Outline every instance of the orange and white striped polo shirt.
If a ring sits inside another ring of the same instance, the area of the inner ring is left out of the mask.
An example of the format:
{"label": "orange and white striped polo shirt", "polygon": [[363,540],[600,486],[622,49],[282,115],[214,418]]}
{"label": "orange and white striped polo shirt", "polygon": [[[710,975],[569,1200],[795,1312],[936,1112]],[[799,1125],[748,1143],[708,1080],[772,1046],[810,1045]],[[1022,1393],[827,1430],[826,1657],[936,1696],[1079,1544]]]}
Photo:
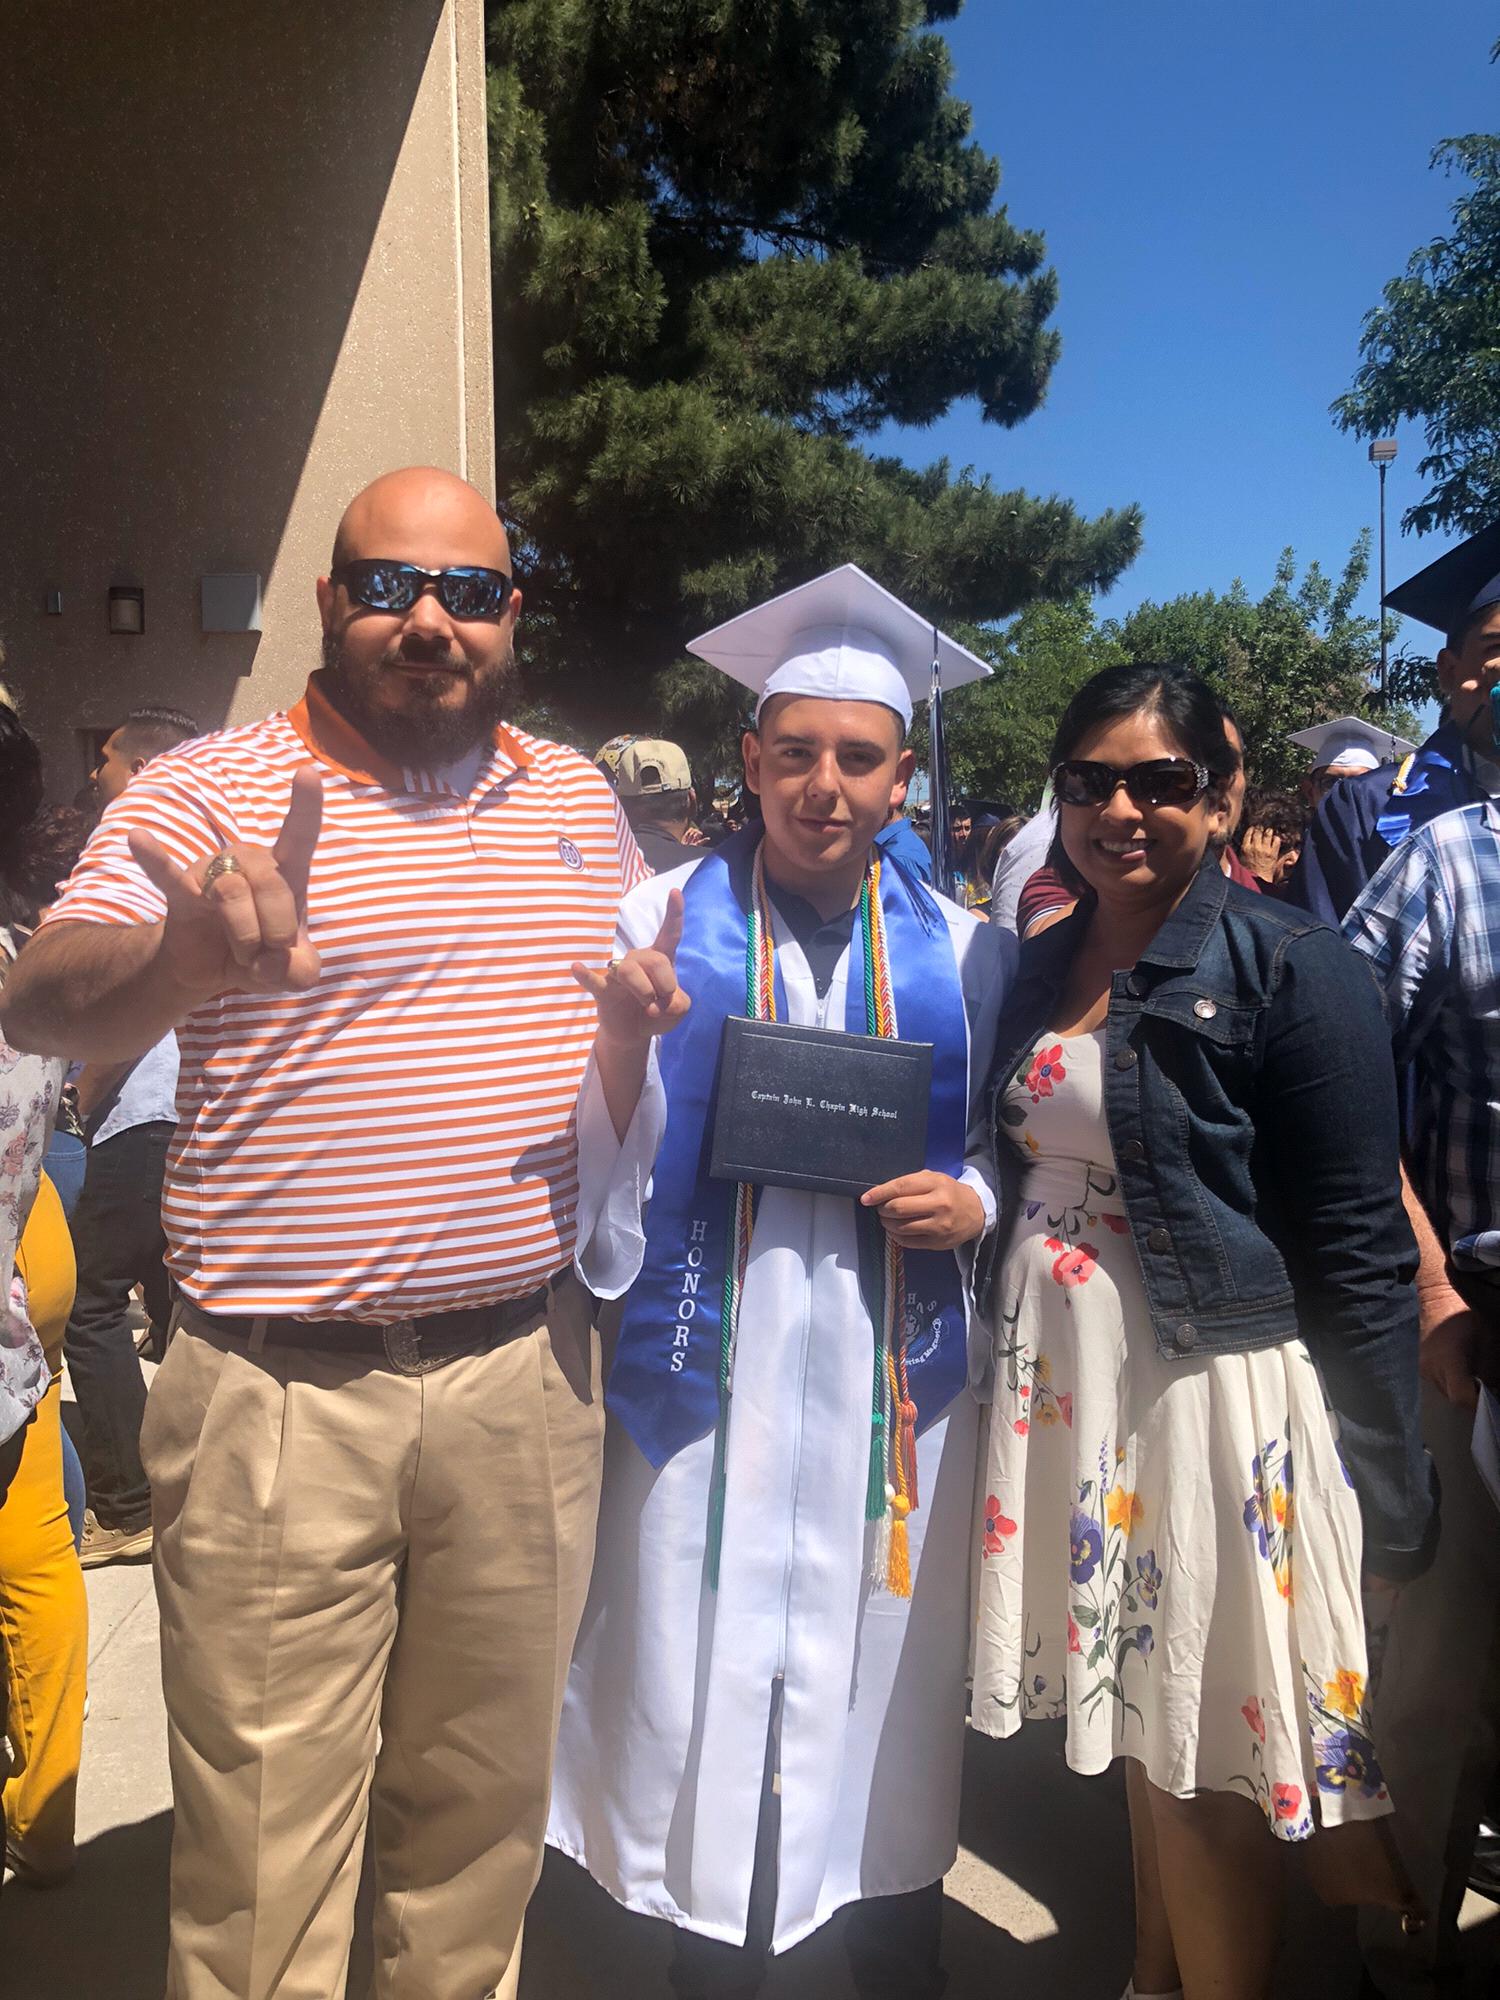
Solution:
{"label": "orange and white striped polo shirt", "polygon": [[190,743],[154,759],[106,814],[48,920],[130,925],[160,920],[165,903],[128,854],[127,832],[147,828],[185,866],[237,841],[272,847],[287,810],[293,771],[313,758],[322,768],[325,810],[309,881],[308,926],[323,966],[314,990],[272,996],[229,992],[200,1007],[180,1027],[179,1127],[168,1160],[163,1209],[172,1273],[204,1311],[384,1321],[529,1294],[573,1255],[577,1197],[575,1098],[595,1030],[594,1006],[570,977],[570,964],[610,957],[620,896],[648,873],[610,786],[578,753],[512,730],[498,730],[467,798],[429,773],[387,767],[326,701],[315,674],[304,699],[290,711]]}

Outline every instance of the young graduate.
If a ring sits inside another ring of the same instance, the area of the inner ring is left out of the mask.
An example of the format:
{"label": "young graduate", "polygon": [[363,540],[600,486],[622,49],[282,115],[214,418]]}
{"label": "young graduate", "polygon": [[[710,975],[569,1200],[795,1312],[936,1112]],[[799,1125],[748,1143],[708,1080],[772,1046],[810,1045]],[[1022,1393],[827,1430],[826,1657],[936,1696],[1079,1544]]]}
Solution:
{"label": "young graduate", "polygon": [[[966,1536],[980,1415],[968,1385],[968,1304],[958,1253],[994,1222],[983,1137],[966,1158],[971,1104],[984,1078],[1014,942],[935,894],[874,843],[914,768],[905,733],[931,671],[933,629],[850,565],[739,617],[692,648],[760,696],[742,755],[765,819],[710,854],[640,886],[622,904],[617,960],[607,972],[578,970],[600,1005],[599,1039],[580,1103],[580,1269],[595,1294],[624,1302],[607,1395],[610,1418],[596,1568],[564,1706],[550,1835],[622,1903],[679,1925],[671,1985],[682,1998],[757,1991],[766,1950],[783,1952],[858,1898],[847,1948],[860,1995],[938,1996],[941,1879],[955,1856],[970,1617]],[[935,1053],[925,1168],[852,1197],[715,1181],[706,1172],[724,1020],[737,1015],[930,1043]],[[945,686],[987,671],[970,653],[938,637]]]}
{"label": "young graduate", "polygon": [[1444,708],[1439,726],[1410,757],[1406,745],[1387,739],[1379,754],[1391,760],[1362,774],[1344,777],[1328,794],[1310,822],[1299,862],[1288,881],[1286,900],[1337,927],[1368,882],[1409,836],[1433,819],[1459,808],[1500,797],[1500,736],[1491,697],[1500,680],[1500,523],[1495,521],[1386,594],[1382,607],[1429,626],[1444,636],[1434,665]]}

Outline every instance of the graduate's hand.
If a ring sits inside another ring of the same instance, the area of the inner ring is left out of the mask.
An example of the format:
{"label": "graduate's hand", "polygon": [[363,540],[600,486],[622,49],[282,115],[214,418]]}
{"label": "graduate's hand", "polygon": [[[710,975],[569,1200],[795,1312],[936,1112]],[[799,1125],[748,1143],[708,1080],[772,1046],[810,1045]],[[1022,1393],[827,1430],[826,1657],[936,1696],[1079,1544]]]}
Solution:
{"label": "graduate's hand", "polygon": [[690,998],[676,983],[675,955],[682,935],[684,905],[680,889],[670,890],[665,915],[653,946],[634,949],[601,972],[576,962],[571,969],[576,982],[595,999],[599,1018],[598,1036],[600,1043],[611,1047],[645,1049],[653,1037],[673,1028],[690,1011]]}
{"label": "graduate's hand", "polygon": [[903,1247],[925,1250],[951,1250],[982,1235],[985,1227],[985,1211],[972,1187],[949,1176],[926,1170],[877,1185],[860,1197],[862,1206],[875,1208],[888,1235]]}

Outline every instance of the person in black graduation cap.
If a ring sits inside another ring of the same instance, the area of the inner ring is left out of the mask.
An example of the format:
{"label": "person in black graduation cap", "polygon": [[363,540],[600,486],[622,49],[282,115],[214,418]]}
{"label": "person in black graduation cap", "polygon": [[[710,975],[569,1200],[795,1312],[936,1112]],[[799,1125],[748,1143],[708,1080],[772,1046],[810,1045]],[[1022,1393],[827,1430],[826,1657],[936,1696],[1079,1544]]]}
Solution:
{"label": "person in black graduation cap", "polygon": [[1386,596],[1383,605],[1445,634],[1436,665],[1444,703],[1443,722],[1411,758],[1337,783],[1311,822],[1299,865],[1288,882],[1287,900],[1338,925],[1367,882],[1408,835],[1440,814],[1500,794],[1500,743],[1490,697],[1500,678],[1500,526],[1499,522],[1450,551]]}

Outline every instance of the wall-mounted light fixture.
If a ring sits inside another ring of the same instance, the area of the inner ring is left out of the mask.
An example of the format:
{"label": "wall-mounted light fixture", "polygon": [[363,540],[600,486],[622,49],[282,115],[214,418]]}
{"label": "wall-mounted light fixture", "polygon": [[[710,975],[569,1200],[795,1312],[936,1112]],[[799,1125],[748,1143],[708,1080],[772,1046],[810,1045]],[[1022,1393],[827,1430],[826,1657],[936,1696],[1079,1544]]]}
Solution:
{"label": "wall-mounted light fixture", "polygon": [[127,635],[142,635],[145,629],[144,590],[142,586],[116,585],[108,589],[108,627],[111,633]]}
{"label": "wall-mounted light fixture", "polygon": [[60,588],[51,587],[46,590],[44,597],[44,610],[46,615],[53,616],[61,616],[63,612],[63,595]]}

